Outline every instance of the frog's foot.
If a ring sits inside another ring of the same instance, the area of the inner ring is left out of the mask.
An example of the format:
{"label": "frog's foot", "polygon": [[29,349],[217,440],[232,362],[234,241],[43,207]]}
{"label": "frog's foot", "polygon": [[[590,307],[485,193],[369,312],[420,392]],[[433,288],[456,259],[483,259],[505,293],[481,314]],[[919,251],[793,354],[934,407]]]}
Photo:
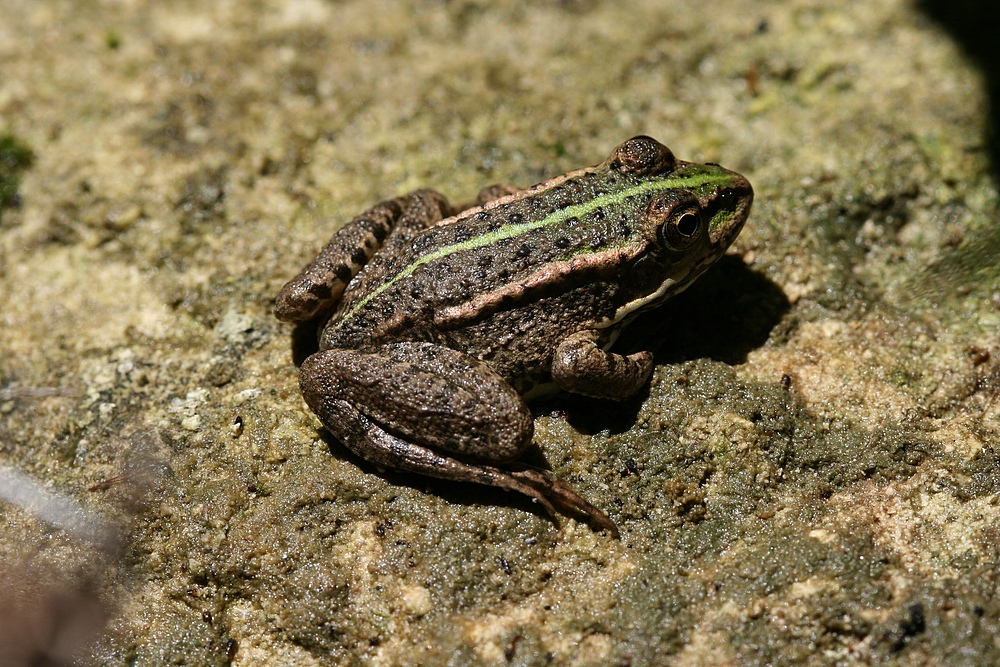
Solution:
{"label": "frog's foot", "polygon": [[615,523],[603,512],[580,496],[562,480],[534,470],[525,469],[517,471],[512,471],[508,474],[515,479],[522,480],[534,488],[548,495],[559,504],[570,509],[578,511],[585,515],[596,525],[610,534],[616,539],[620,538],[620,533]]}

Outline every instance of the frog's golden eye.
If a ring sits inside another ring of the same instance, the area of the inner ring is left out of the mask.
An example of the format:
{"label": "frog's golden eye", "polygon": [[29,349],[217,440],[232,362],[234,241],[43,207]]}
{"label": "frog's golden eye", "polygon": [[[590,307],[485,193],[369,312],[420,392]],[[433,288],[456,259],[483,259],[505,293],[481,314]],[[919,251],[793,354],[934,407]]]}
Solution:
{"label": "frog's golden eye", "polygon": [[695,208],[686,208],[678,211],[674,211],[660,227],[660,233],[661,239],[665,246],[674,250],[684,250],[690,247],[698,240],[704,227],[700,211]]}
{"label": "frog's golden eye", "polygon": [[652,219],[656,225],[656,234],[658,242],[669,250],[680,251],[685,250],[697,242],[704,232],[706,225],[700,207],[694,198],[666,196],[652,202],[650,212]]}

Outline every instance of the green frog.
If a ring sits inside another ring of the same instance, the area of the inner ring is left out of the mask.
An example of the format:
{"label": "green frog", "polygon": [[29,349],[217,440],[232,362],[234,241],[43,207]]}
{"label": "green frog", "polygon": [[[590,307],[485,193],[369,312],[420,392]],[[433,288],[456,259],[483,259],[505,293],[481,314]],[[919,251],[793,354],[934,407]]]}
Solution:
{"label": "green frog", "polygon": [[397,469],[455,481],[480,483],[528,495],[558,521],[557,509],[585,514],[595,525],[617,536],[615,522],[552,474],[512,464],[533,440],[533,416],[526,402],[549,387],[596,398],[618,400],[632,396],[648,382],[654,364],[651,351],[620,354],[609,349],[626,323],[686,288],[727,250],[747,219],[754,193],[745,177],[714,164],[679,161],[665,145],[641,135],[620,144],[603,164],[562,175],[525,190],[496,185],[482,190],[476,201],[454,207],[437,191],[421,190],[379,203],[340,229],[310,264],[280,290],[275,307],[276,317],[291,322],[319,321],[319,350],[301,364],[299,379],[304,400],[338,441],[380,469]]}

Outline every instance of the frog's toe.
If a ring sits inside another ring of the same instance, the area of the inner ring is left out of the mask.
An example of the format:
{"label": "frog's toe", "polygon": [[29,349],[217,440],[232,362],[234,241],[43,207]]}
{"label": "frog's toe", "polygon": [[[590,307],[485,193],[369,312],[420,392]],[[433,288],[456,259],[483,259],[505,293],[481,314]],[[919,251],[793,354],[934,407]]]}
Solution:
{"label": "frog's toe", "polygon": [[557,503],[570,509],[580,512],[588,517],[596,525],[610,534],[616,539],[620,538],[620,533],[615,523],[602,511],[587,501],[561,480],[534,470],[526,469],[509,472],[512,477],[523,481],[546,495]]}

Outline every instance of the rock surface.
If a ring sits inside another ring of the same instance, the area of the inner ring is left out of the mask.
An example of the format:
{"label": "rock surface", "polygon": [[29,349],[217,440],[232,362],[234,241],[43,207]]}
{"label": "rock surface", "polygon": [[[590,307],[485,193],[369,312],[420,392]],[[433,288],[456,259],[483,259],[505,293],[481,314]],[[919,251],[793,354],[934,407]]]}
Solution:
{"label": "rock surface", "polygon": [[[78,3],[3,0],[0,50],[0,470],[18,471],[40,484],[34,498],[114,527],[116,538],[57,528],[30,502],[0,504],[0,592],[16,591],[0,618],[13,664],[44,651],[64,665],[88,645],[92,664],[113,665],[663,665],[1000,665],[1000,261],[990,90],[980,44],[959,42],[970,26],[931,3],[705,2],[411,2],[290,0]],[[600,160],[621,140],[641,132],[659,138],[683,159],[719,162],[750,177],[757,197],[750,221],[728,257],[676,301],[637,323],[625,341],[654,347],[658,366],[648,394],[620,406],[567,398],[536,407],[536,458],[611,515],[623,532],[619,542],[570,520],[557,528],[524,498],[375,470],[326,438],[298,395],[289,329],[271,318],[274,295],[341,223],[379,199],[427,185],[462,201],[493,181],[525,185]],[[985,14],[981,33],[997,34]]]}

